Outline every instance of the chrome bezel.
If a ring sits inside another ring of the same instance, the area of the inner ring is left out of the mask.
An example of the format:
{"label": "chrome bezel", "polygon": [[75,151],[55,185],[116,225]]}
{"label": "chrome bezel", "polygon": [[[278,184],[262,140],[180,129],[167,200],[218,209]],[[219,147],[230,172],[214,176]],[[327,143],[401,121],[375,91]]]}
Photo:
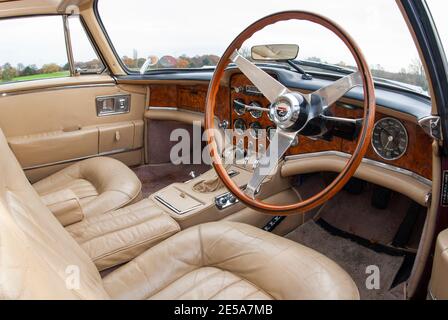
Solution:
{"label": "chrome bezel", "polygon": [[249,131],[250,135],[254,138],[258,138],[258,136],[254,129],[253,130],[253,125],[258,124],[259,126],[259,130],[262,130],[263,128],[260,122],[256,121],[249,124]]}
{"label": "chrome bezel", "polygon": [[[276,124],[277,128],[284,129],[282,130],[287,130],[294,126],[299,117],[300,113],[300,103],[299,99],[296,95],[292,93],[288,93],[279,97],[270,107],[270,114],[273,120],[272,121]],[[285,116],[279,116],[277,112],[277,104],[281,101],[285,101],[289,105],[289,109]]]}
{"label": "chrome bezel", "polygon": [[[247,125],[246,121],[240,118],[239,118],[235,120],[233,124],[233,128],[237,133],[242,134],[247,130]],[[244,123],[244,130],[242,130],[238,128],[237,129],[235,124],[239,121],[243,123]]]}
{"label": "chrome bezel", "polygon": [[[233,102],[233,109],[237,115],[241,116],[245,114],[246,113],[246,109],[244,107],[242,112],[237,110],[237,108],[235,106],[235,102]],[[245,101],[241,99],[236,99],[236,101],[241,102],[239,103],[245,104]]]}
{"label": "chrome bezel", "polygon": [[[401,158],[406,154],[409,144],[409,136],[406,128],[403,123],[399,120],[395,118],[391,117],[386,117],[377,121],[374,126],[372,131],[371,142],[372,147],[375,153],[382,159],[388,161],[393,161],[397,160]],[[401,152],[399,156],[393,158],[389,158],[382,156],[375,146],[373,139],[374,139],[374,132],[377,127],[381,122],[385,121],[387,120],[391,120],[397,122],[404,132],[405,133],[406,141],[406,145],[403,151],[404,152]]]}
{"label": "chrome bezel", "polygon": [[[260,119],[263,115],[263,111],[255,110],[251,110],[250,113],[251,117],[255,119]],[[263,108],[263,106],[259,103],[255,101],[251,101],[249,105],[251,106]],[[254,113],[259,113],[259,116],[254,115]]]}

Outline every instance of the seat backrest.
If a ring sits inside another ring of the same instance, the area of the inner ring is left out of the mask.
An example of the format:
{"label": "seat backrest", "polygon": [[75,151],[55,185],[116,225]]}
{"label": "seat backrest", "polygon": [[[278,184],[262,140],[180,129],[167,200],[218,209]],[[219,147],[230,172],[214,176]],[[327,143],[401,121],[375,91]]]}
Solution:
{"label": "seat backrest", "polygon": [[79,245],[75,242],[43,203],[27,179],[20,165],[9,147],[4,135],[0,128],[0,299],[104,299],[109,298],[103,287],[100,275],[93,263]]}

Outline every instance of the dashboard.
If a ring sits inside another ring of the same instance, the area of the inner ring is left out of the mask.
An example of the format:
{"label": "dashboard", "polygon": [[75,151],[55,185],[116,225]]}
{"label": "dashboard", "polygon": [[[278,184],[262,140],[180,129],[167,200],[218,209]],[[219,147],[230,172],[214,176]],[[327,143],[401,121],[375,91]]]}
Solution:
{"label": "dashboard", "polygon": [[[430,114],[430,99],[410,95],[406,93],[377,89],[377,110],[373,135],[365,158],[384,164],[407,170],[431,181],[432,175],[432,139],[418,123],[418,120]],[[275,127],[266,112],[257,110],[247,111],[240,104],[253,105],[265,108],[269,107],[269,101],[265,99],[245,76],[236,70],[231,70],[219,91],[216,102],[215,114],[223,121],[227,121],[230,128],[251,129],[254,133],[260,129],[270,130]],[[150,106],[176,108],[199,113],[204,113],[209,78],[211,75],[204,74],[204,79],[195,74],[192,80],[182,78],[169,84],[151,84]],[[330,151],[335,151],[352,154],[357,142],[335,137],[328,141],[311,139],[300,135],[295,146],[290,147],[287,156],[302,155]],[[351,93],[330,108],[334,116],[357,119],[363,117],[362,102],[356,92]],[[298,74],[283,72],[271,72],[269,73],[291,89],[307,93],[315,90],[314,86],[324,85],[328,82],[318,79],[305,83],[298,78],[293,81]],[[298,87],[291,87],[292,82],[298,83]]]}
{"label": "dashboard", "polygon": [[[414,172],[426,178],[431,180],[432,168],[432,157],[431,144],[432,140],[419,125],[406,119],[398,113],[393,112],[385,113],[377,111],[373,134],[366,158],[392,165]],[[230,83],[231,91],[230,95],[231,105],[231,128],[250,129],[254,127],[270,131],[275,126],[266,112],[250,112],[240,108],[238,102],[248,105],[256,105],[269,108],[270,103],[258,91],[244,75],[238,74],[231,77]],[[329,141],[312,139],[300,136],[294,146],[290,148],[287,155],[292,155],[330,151],[338,151],[346,153],[352,153],[356,147],[356,141],[351,141],[336,137]],[[330,108],[334,116],[356,119],[363,118],[362,101],[341,101]]]}

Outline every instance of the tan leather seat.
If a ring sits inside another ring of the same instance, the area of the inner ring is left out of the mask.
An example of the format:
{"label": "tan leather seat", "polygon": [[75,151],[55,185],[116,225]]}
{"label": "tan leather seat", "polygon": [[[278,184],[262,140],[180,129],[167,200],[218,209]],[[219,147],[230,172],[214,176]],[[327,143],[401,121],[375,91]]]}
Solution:
{"label": "tan leather seat", "polygon": [[104,278],[104,288],[113,299],[359,299],[358,290],[352,279],[334,262],[317,252],[296,243],[245,224],[230,222],[215,222],[194,227],[181,232],[147,251],[129,263]]}
{"label": "tan leather seat", "polygon": [[67,232],[44,204],[25,176],[19,164],[9,148],[0,130],[0,299],[100,299],[121,298],[148,299],[204,298],[315,299],[359,299],[357,288],[351,278],[335,263],[314,251],[287,240],[246,225],[234,223],[213,223],[188,229],[158,244],[127,264],[102,279],[96,267],[86,253]]}
{"label": "tan leather seat", "polygon": [[100,215],[91,216],[78,223],[65,227],[68,232],[87,253],[96,266],[101,271],[111,268],[129,261],[160,242],[180,231],[180,227],[176,221],[167,213],[162,210],[149,199],[145,199],[141,201],[121,209],[113,211]]}
{"label": "tan leather seat", "polygon": [[70,190],[78,199],[84,215],[88,216],[100,214],[123,207],[139,199],[141,188],[141,182],[132,170],[119,161],[111,158],[103,157],[99,157],[78,162],[32,185],[41,197],[59,193],[65,190]]}

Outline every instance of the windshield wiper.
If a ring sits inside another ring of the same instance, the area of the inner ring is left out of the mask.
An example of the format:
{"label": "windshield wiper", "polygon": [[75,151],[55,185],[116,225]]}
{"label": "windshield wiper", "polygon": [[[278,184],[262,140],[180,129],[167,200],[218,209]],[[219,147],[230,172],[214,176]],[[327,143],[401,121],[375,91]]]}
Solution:
{"label": "windshield wiper", "polygon": [[295,60],[294,63],[295,63],[302,66],[312,67],[330,71],[332,71],[344,74],[350,74],[356,71],[354,70],[334,65],[323,63],[305,60]]}

